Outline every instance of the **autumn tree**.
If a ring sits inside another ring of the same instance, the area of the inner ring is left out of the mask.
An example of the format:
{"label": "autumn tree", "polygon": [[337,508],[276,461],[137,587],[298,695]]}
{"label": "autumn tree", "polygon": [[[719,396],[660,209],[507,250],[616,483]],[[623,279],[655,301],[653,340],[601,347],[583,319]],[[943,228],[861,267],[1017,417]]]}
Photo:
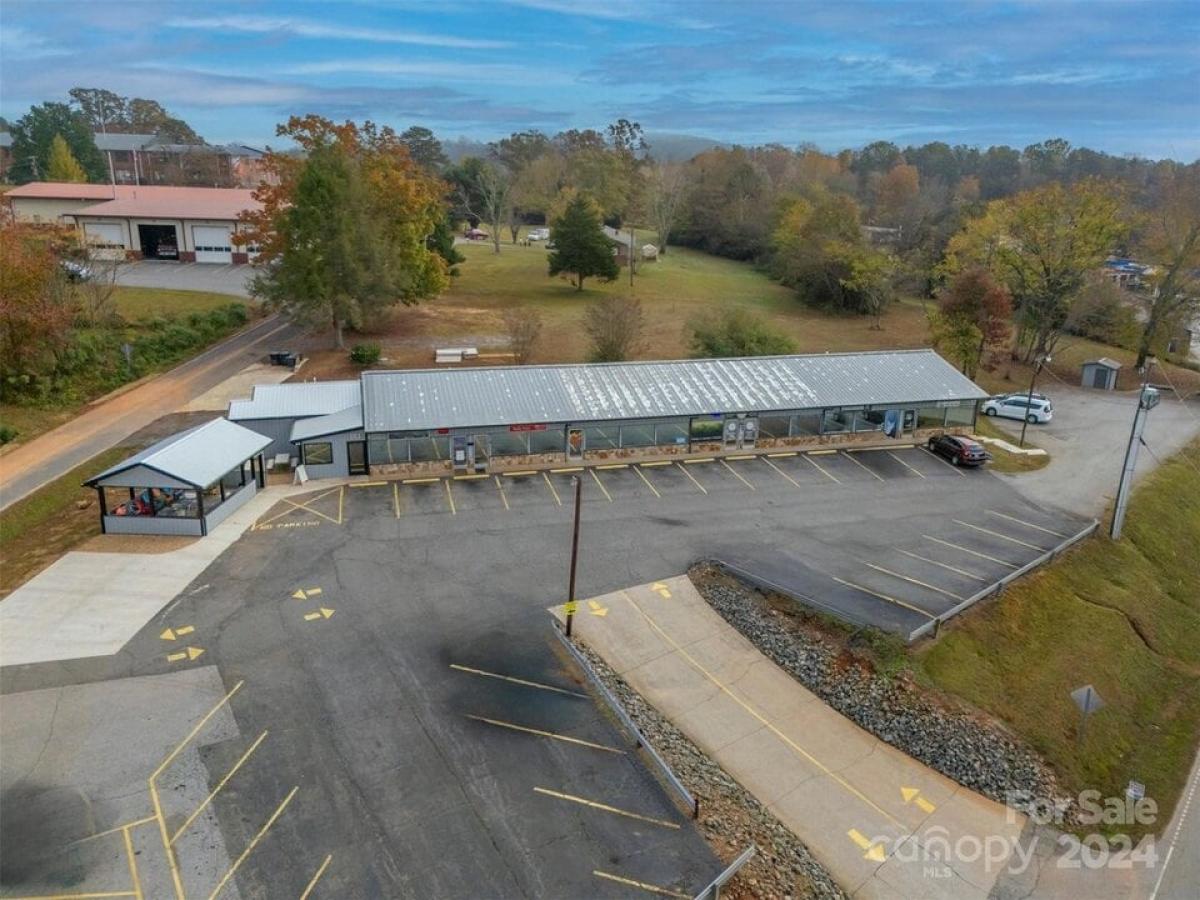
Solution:
{"label": "autumn tree", "polygon": [[420,126],[412,126],[399,135],[399,141],[405,146],[414,162],[431,174],[438,175],[450,164],[441,143],[430,129]]}
{"label": "autumn tree", "polygon": [[1166,327],[1182,324],[1200,311],[1200,167],[1176,168],[1164,181],[1158,202],[1142,223],[1137,243],[1139,250],[1155,267],[1150,279],[1150,292],[1145,296],[1146,316],[1138,343],[1137,367],[1142,367]]}
{"label": "autumn tree", "polygon": [[977,265],[987,268],[1011,293],[1019,329],[1018,342],[1027,360],[1052,352],[1088,274],[1099,266],[1128,230],[1121,218],[1122,202],[1117,189],[1111,184],[1090,179],[1065,187],[1055,182],[988,205],[984,213],[968,222],[965,228],[950,240],[940,271],[950,277]]}
{"label": "autumn tree", "polygon": [[644,316],[640,302],[634,297],[608,296],[590,303],[584,314],[583,328],[589,339],[589,359],[594,362],[613,362],[627,360],[639,350],[644,326]]}
{"label": "autumn tree", "polygon": [[613,281],[619,273],[619,267],[613,255],[612,245],[603,231],[600,211],[594,201],[581,193],[569,193],[564,199],[561,212],[550,222],[554,246],[548,257],[549,275],[569,274],[577,290],[582,292],[585,279],[593,276],[603,281]]}
{"label": "autumn tree", "polygon": [[918,170],[915,166],[899,162],[876,182],[875,191],[875,218],[878,223],[886,225],[898,225],[905,219],[907,210],[917,198],[920,188],[920,182]]}
{"label": "autumn tree", "polygon": [[511,212],[511,198],[513,187],[513,180],[510,173],[501,165],[489,160],[469,159],[463,161],[451,176],[456,185],[456,199],[466,214],[488,225],[495,254],[501,253],[501,229],[508,220]]}
{"label": "autumn tree", "polygon": [[65,230],[9,222],[0,229],[0,336],[0,390],[6,393],[15,389],[30,388],[43,376],[50,374],[71,342],[71,327],[77,313],[76,297],[59,261],[72,239]]}
{"label": "autumn tree", "polygon": [[670,236],[678,220],[681,206],[687,187],[686,170],[682,164],[667,162],[657,162],[648,168],[645,179],[646,191],[644,205],[650,224],[656,231],[660,254],[666,254]]}
{"label": "autumn tree", "polygon": [[90,126],[86,118],[66,104],[50,102],[33,107],[12,125],[12,161],[8,177],[19,184],[44,178],[48,172],[51,152],[55,137],[61,136],[90,182],[107,182],[107,169],[103,156],[96,147]]}
{"label": "autumn tree", "polygon": [[245,239],[260,246],[260,273],[252,280],[251,292],[299,322],[330,324],[338,348],[344,347],[343,330],[371,325],[396,304],[414,304],[441,291],[446,283],[446,262],[426,244],[443,212],[444,184],[418,167],[392,129],[348,122],[339,125],[318,116],[291,119],[276,132],[298,144],[304,155],[268,153],[264,163],[278,184],[264,183],[254,192],[262,210],[243,213]]}
{"label": "autumn tree", "polygon": [[862,235],[857,205],[852,198],[840,194],[821,193],[813,200],[797,200],[785,209],[773,235],[771,265],[772,272],[785,284],[796,289],[806,302],[838,311],[874,315],[878,319],[888,295],[892,262],[886,254],[870,246]]}
{"label": "autumn tree", "polygon": [[996,283],[990,272],[982,267],[972,267],[959,272],[938,294],[938,308],[930,315],[936,344],[947,351],[959,362],[964,375],[974,378],[987,347],[1001,345],[1010,337],[1012,308],[1011,298],[1006,288]]}
{"label": "autumn tree", "polygon": [[62,135],[55,135],[51,143],[47,164],[45,180],[52,182],[77,183],[83,183],[87,181],[87,176],[83,169],[75,158]]}

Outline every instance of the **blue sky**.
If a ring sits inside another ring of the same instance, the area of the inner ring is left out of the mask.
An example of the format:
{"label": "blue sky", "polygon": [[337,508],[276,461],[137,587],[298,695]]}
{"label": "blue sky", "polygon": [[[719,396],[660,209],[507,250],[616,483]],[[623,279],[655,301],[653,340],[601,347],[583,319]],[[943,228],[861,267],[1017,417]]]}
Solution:
{"label": "blue sky", "polygon": [[289,115],[316,112],[335,118],[371,119],[400,128],[422,123],[442,136],[492,139],[516,130],[600,127],[623,115],[651,131],[683,133],[740,143],[814,143],[827,150],[874,141],[1025,145],[1054,135],[1107,152],[1193,160],[1200,155],[1200,2],[910,2],[635,0],[448,0],[444,2],[238,3],[141,0],[125,4],[6,0],[0,8],[0,115],[17,119],[33,102],[63,98],[74,85],[95,86],[159,100],[212,142],[274,143],[274,126]]}

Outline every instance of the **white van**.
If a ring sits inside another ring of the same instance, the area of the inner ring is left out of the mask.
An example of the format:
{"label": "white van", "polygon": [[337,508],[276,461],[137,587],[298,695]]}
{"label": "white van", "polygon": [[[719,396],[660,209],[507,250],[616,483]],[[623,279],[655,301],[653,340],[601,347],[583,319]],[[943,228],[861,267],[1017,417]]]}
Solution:
{"label": "white van", "polygon": [[1003,417],[1024,420],[1033,424],[1043,424],[1052,420],[1052,405],[1048,397],[1035,393],[1032,398],[1027,394],[1008,394],[995,397],[984,402],[982,409],[985,415]]}

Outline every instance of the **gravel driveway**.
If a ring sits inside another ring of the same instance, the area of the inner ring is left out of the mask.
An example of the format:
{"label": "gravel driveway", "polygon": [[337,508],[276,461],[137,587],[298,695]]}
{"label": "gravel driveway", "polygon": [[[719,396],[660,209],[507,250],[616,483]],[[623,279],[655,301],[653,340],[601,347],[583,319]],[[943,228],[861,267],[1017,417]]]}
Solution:
{"label": "gravel driveway", "polygon": [[[1051,453],[1051,463],[1043,469],[1017,475],[1002,475],[1031,500],[1080,515],[1098,517],[1114,497],[1137,403],[1136,392],[1103,392],[1071,386],[1047,384],[1038,388],[1051,397],[1055,417],[1046,425],[1029,425],[1027,440]],[[1156,466],[1156,458],[1164,460],[1200,433],[1200,401],[1182,402],[1164,391],[1161,404],[1150,412],[1144,435],[1145,446],[1139,454],[1136,475],[1139,479]],[[1020,435],[1021,422],[995,417],[990,420],[1015,437]]]}
{"label": "gravel driveway", "polygon": [[182,263],[162,261],[139,261],[123,264],[118,271],[117,283],[130,286],[214,292],[249,297],[248,283],[254,272],[253,266],[245,265],[229,265],[206,263]]}

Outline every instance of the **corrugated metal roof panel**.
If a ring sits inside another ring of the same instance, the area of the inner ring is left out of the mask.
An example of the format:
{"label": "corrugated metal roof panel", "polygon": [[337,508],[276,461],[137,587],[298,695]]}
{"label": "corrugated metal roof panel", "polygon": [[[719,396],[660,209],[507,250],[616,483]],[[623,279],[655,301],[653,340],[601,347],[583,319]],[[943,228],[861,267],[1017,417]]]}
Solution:
{"label": "corrugated metal roof panel", "polygon": [[299,420],[293,424],[290,437],[291,442],[298,442],[321,436],[339,434],[344,432],[361,430],[363,426],[362,410],[360,404],[328,415]]}
{"label": "corrugated metal roof panel", "polygon": [[271,439],[223,418],[218,418],[176,434],[156,443],[92,478],[86,484],[91,485],[103,482],[105,478],[138,465],[146,465],[178,480],[203,488],[215,482],[224,474],[261,451],[271,443]]}
{"label": "corrugated metal roof panel", "polygon": [[327,415],[361,404],[360,381],[294,382],[271,385],[255,385],[250,400],[232,400],[229,406],[228,416],[231,420],[238,421],[279,418],[304,418]]}
{"label": "corrugated metal roof panel", "polygon": [[723,412],[761,412],[792,409],[982,399],[988,395],[931,350],[603,364],[366,372],[362,376],[365,429],[369,432],[397,431],[552,422],[577,422],[698,415]]}

